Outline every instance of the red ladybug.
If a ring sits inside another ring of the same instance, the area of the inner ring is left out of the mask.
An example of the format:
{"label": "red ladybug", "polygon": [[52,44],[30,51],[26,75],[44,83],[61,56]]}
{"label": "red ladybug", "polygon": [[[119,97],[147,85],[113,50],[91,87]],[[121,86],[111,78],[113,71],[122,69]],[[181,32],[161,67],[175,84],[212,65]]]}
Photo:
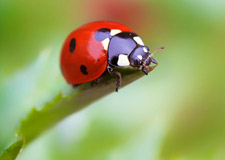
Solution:
{"label": "red ladybug", "polygon": [[[129,28],[121,24],[112,22],[104,21],[96,22],[90,23],[79,28],[72,32],[67,38],[63,46],[61,53],[61,58],[60,60],[62,73],[67,82],[72,85],[76,85],[96,80],[106,71],[107,71],[112,75],[117,77],[116,92],[120,86],[121,82],[121,74],[113,69],[116,67],[122,67],[131,66],[136,68],[140,68],[147,76],[148,67],[152,61],[155,64],[157,64],[156,60],[151,57],[152,53],[150,53],[149,48],[145,46],[141,38]],[[158,49],[162,49],[162,47]]]}

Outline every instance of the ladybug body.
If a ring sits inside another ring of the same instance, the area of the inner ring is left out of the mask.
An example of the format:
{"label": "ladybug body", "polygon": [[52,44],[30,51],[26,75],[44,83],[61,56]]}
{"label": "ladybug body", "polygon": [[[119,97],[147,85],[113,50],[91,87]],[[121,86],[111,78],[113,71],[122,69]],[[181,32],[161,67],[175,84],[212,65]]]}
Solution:
{"label": "ladybug body", "polygon": [[151,54],[148,48],[144,44],[140,37],[129,28],[121,24],[112,22],[103,21],[101,22],[96,22],[90,23],[79,28],[71,33],[67,38],[63,46],[61,53],[61,58],[60,60],[62,73],[67,82],[72,85],[75,85],[92,81],[97,79],[107,70],[111,75],[119,77],[116,86],[116,91],[120,85],[121,81],[121,77],[120,73],[113,70],[116,67],[123,67],[128,66],[137,67],[141,69],[147,75],[147,70],[146,66],[149,66],[151,62],[158,63],[150,56]]}

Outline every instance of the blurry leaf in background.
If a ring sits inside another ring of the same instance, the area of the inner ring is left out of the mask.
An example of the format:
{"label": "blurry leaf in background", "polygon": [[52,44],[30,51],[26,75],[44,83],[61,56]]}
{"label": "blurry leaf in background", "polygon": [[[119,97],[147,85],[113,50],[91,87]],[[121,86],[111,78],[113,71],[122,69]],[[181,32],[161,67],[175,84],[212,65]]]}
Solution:
{"label": "blurry leaf in background", "polygon": [[[2,149],[3,149],[12,142],[16,129],[20,126],[20,121],[30,110],[34,105],[39,109],[48,101],[54,98],[55,95],[60,91],[62,87],[65,88],[65,83],[63,86],[63,79],[61,76],[60,71],[58,65],[58,56],[55,56],[55,50],[51,50],[50,48],[46,48],[46,49],[42,51],[37,59],[25,69],[19,71],[11,77],[6,79],[5,84],[1,86],[0,91],[0,144]],[[45,91],[48,90],[48,92]]]}
{"label": "blurry leaf in background", "polygon": [[50,45],[55,45],[55,42],[60,42],[60,44],[63,42],[65,34],[69,34],[67,29],[72,30],[77,22],[78,21],[73,20],[69,20],[71,15],[75,19],[78,14],[74,14],[73,10],[76,9],[77,5],[73,5],[75,2],[68,3],[62,0],[51,1],[37,0],[29,1],[25,0],[15,1],[4,1],[0,1],[0,17],[1,21],[0,30],[0,61],[0,67],[3,68],[3,75],[9,75],[14,72],[20,68],[25,67],[29,62],[37,57],[39,52],[45,48]]}
{"label": "blurry leaf in background", "polygon": [[20,1],[0,1],[0,24],[0,78],[1,76],[0,85],[0,147],[2,151],[11,142],[15,134],[16,127],[18,127],[20,119],[25,116],[31,107],[34,106],[40,107],[41,106],[56,95],[63,86],[59,84],[65,84],[59,70],[58,61],[61,46],[65,38],[65,35],[75,28],[76,20],[70,20],[70,16],[76,19],[76,14],[74,14],[74,9],[76,10],[77,5],[72,1],[69,3],[60,0],[54,1],[35,1],[37,0],[31,1],[22,0]]}
{"label": "blurry leaf in background", "polygon": [[57,157],[59,159],[71,159],[71,158],[84,160],[93,159],[104,159],[108,157],[111,150],[117,147],[122,145],[128,141],[131,138],[135,131],[129,131],[122,128],[121,128],[113,122],[108,121],[106,118],[99,117],[95,117],[91,122],[89,125],[90,126],[86,132],[87,134],[83,135],[83,137],[75,143],[71,144],[68,149],[61,152],[60,151],[62,149],[59,144],[57,149],[59,152],[51,156]]}

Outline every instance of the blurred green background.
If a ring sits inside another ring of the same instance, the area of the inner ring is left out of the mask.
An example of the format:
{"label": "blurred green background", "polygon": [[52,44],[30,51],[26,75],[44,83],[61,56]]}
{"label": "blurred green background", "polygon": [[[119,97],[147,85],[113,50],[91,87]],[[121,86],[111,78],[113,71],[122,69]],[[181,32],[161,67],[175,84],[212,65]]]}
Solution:
{"label": "blurred green background", "polygon": [[15,136],[15,132],[21,121],[34,105],[39,109],[47,102],[53,99],[56,94],[68,87],[61,75],[58,62],[60,50],[65,37],[74,29],[88,22],[99,20],[109,20],[119,22],[128,26],[137,32],[142,38],[151,51],[163,45],[167,48],[154,56],[160,64],[150,75],[143,78],[93,104],[87,108],[67,118],[34,141],[22,151],[17,160],[26,160],[129,160],[220,160],[225,159],[225,63],[225,0],[176,0],[170,1],[136,0],[85,0],[81,1],[69,0],[22,0],[14,1],[0,0],[0,152],[13,142]]}

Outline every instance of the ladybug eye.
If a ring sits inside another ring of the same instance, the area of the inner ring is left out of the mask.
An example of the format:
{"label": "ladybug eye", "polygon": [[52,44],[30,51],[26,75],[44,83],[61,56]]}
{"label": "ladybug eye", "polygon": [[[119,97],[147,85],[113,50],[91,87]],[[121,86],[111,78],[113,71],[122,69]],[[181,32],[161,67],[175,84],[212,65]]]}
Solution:
{"label": "ladybug eye", "polygon": [[131,61],[131,65],[136,67],[140,65],[141,63],[140,59],[136,58],[138,59],[133,59],[135,60]]}
{"label": "ladybug eye", "polygon": [[76,43],[76,39],[74,37],[70,42],[70,52],[72,53],[75,49]]}
{"label": "ladybug eye", "polygon": [[138,65],[139,64],[139,60],[137,58],[135,61],[135,65]]}

